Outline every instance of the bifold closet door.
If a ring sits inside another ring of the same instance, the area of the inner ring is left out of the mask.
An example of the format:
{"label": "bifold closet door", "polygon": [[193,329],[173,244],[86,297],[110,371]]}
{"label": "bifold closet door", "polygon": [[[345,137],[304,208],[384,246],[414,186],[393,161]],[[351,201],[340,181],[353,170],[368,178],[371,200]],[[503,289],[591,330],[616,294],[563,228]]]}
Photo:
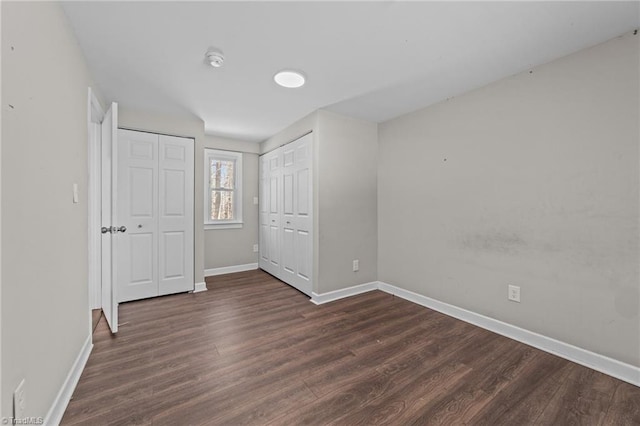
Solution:
{"label": "bifold closet door", "polygon": [[119,224],[126,226],[125,232],[117,234],[119,242],[116,258],[118,274],[118,300],[122,302],[158,296],[158,199],[158,134],[131,131],[119,129],[118,134],[118,163],[117,176],[118,184],[117,203]]}
{"label": "bifold closet door", "polygon": [[126,231],[118,235],[121,240],[116,258],[118,271],[118,297],[121,302],[193,290],[193,187],[194,183],[193,164],[193,139],[188,139],[120,129],[118,133],[118,214],[120,222],[126,227]]}
{"label": "bifold closet door", "polygon": [[282,158],[281,149],[278,149],[262,156],[260,160],[260,235],[260,267],[275,276],[279,276],[280,272],[280,225],[282,188],[281,190],[282,170],[281,171]]}
{"label": "bifold closet door", "polygon": [[281,226],[281,268],[282,280],[292,285],[306,294],[311,295],[311,283],[312,247],[311,235],[312,233],[311,206],[312,195],[311,178],[311,134],[282,147],[282,203]]}
{"label": "bifold closet door", "polygon": [[159,171],[158,200],[159,204],[158,217],[158,256],[159,260],[158,281],[158,294],[163,295],[194,290],[194,211],[194,143],[191,139],[169,136],[159,135]]}
{"label": "bifold closet door", "polygon": [[268,200],[270,191],[269,190],[268,157],[264,155],[259,158],[259,265],[261,269],[274,274],[270,269],[269,242],[268,236],[269,234],[269,205]]}
{"label": "bifold closet door", "polygon": [[262,156],[260,162],[260,267],[306,294],[311,295],[312,287],[311,277],[312,273],[313,244],[312,237],[313,222],[312,217],[312,135],[310,134]]}

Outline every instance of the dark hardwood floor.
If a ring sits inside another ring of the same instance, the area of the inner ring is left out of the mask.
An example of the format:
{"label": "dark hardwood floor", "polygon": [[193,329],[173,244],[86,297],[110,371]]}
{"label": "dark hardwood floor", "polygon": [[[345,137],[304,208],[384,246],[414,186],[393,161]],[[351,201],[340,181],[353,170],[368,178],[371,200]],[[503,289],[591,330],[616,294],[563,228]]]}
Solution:
{"label": "dark hardwood floor", "polygon": [[242,424],[303,425],[443,424],[448,425],[640,425],[640,388],[377,290],[317,307],[305,296],[260,270],[207,278],[208,292],[176,295],[123,304],[120,310],[120,332],[112,338],[102,317],[94,336],[95,346],[61,424],[66,425],[238,425]]}

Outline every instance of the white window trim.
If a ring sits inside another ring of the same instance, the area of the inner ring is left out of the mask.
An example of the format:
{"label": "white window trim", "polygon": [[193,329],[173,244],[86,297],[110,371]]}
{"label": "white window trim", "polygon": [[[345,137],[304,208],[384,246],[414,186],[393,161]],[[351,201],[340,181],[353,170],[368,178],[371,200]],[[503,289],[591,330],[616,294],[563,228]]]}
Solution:
{"label": "white window trim", "polygon": [[[243,201],[242,168],[243,156],[241,152],[225,151],[205,148],[204,163],[204,229],[237,229],[243,227],[243,220],[242,209]],[[234,192],[234,200],[235,216],[234,220],[216,221],[210,220],[211,197],[210,184],[210,159],[236,160],[235,175],[236,188]]]}

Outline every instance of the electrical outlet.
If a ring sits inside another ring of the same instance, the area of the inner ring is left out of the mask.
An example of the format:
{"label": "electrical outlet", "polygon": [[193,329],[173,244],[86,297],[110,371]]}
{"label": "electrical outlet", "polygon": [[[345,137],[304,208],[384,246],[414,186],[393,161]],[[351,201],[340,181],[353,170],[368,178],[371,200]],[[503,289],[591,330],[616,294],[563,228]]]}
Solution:
{"label": "electrical outlet", "polygon": [[520,302],[520,287],[518,286],[512,285],[508,285],[508,299],[515,302]]}
{"label": "electrical outlet", "polygon": [[253,252],[256,253],[259,251],[259,247],[258,244],[254,244],[253,247]]}
{"label": "electrical outlet", "polygon": [[359,270],[359,260],[357,259],[355,260],[353,260],[353,271],[355,272]]}
{"label": "electrical outlet", "polygon": [[20,383],[15,390],[13,395],[14,415],[13,414],[14,419],[23,419],[27,416],[25,415],[26,409],[26,397],[25,380],[23,379]]}

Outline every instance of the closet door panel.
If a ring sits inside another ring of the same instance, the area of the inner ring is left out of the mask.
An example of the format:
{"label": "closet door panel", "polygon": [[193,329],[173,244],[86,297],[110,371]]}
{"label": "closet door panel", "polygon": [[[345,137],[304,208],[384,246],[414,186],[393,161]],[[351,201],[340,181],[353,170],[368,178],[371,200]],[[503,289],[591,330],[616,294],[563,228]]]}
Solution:
{"label": "closet door panel", "polygon": [[295,184],[295,150],[291,143],[282,147],[282,192],[280,201],[282,206],[281,223],[282,248],[281,251],[282,255],[281,274],[280,279],[295,286],[296,267],[295,222],[295,215],[294,211],[296,191]]}
{"label": "closet door panel", "polygon": [[295,191],[295,205],[292,222],[295,226],[295,250],[297,255],[294,279],[298,289],[310,295],[312,288],[311,281],[312,249],[313,245],[312,240],[312,202],[311,161],[312,135],[307,135],[293,143],[292,147],[295,151],[293,168],[295,179],[294,185]]}
{"label": "closet door panel", "polygon": [[118,303],[157,296],[158,276],[158,266],[157,249],[158,245],[157,230],[158,219],[157,215],[158,165],[158,136],[153,134],[123,130],[118,130],[118,168],[117,172],[118,186],[118,226],[123,225],[127,230],[113,235],[120,241],[116,255],[118,274]]}
{"label": "closet door panel", "polygon": [[260,159],[260,205],[259,209],[260,213],[260,223],[259,264],[261,268],[275,276],[278,276],[281,266],[281,242],[280,227],[281,201],[280,199],[282,191],[280,187],[282,178],[281,165],[281,152],[277,150],[264,155]]}
{"label": "closet door panel", "polygon": [[158,215],[159,245],[159,277],[158,294],[162,295],[194,290],[193,238],[194,168],[194,143],[192,139],[159,135],[159,204]]}
{"label": "closet door panel", "polygon": [[280,230],[277,226],[269,226],[269,245],[268,249],[270,254],[269,259],[270,268],[268,271],[278,276],[278,273],[280,265],[280,248],[279,244],[280,236],[279,234]]}
{"label": "closet door panel", "polygon": [[292,228],[283,227],[282,236],[282,268],[281,272],[283,281],[288,282],[295,276],[296,270],[295,247],[295,232]]}
{"label": "closet door panel", "polygon": [[296,234],[296,240],[295,244],[296,248],[296,269],[297,279],[301,280],[304,286],[310,283],[312,271],[311,270],[311,253],[310,251],[312,246],[309,232],[298,230]]}
{"label": "closet door panel", "polygon": [[263,269],[267,270],[270,268],[269,259],[270,259],[269,252],[269,234],[270,230],[269,225],[269,218],[270,196],[269,185],[270,181],[269,177],[268,158],[261,155],[259,163],[259,266]]}

